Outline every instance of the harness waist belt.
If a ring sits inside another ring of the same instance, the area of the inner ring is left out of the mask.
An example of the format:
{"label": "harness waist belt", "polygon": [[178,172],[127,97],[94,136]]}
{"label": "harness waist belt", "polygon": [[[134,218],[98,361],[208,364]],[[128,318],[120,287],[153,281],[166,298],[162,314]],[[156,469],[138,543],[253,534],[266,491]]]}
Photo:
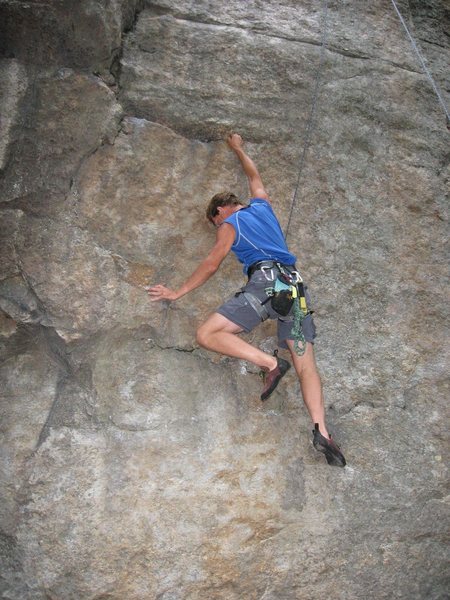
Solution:
{"label": "harness waist belt", "polygon": [[[282,263],[278,261],[272,260],[262,260],[264,261],[259,261],[250,265],[247,271],[248,278],[249,280],[254,273],[262,268],[272,268]],[[282,266],[292,269],[295,269],[295,265],[286,265],[282,264]]]}

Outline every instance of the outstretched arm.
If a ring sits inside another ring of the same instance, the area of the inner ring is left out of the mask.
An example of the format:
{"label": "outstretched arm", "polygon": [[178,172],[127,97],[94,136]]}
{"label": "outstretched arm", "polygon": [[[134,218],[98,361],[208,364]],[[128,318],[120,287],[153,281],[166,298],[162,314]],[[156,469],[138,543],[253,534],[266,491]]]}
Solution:
{"label": "outstretched arm", "polygon": [[176,300],[198,287],[202,285],[215,273],[233,245],[235,234],[234,228],[230,224],[226,223],[217,229],[217,236],[215,245],[208,255],[200,264],[192,274],[181,286],[178,290],[173,290],[163,285],[159,284],[149,288],[148,291],[151,301],[166,300],[172,301]]}
{"label": "outstretched arm", "polygon": [[258,169],[253,161],[245,152],[243,148],[243,142],[242,138],[239,134],[233,133],[228,136],[227,141],[228,145],[236,154],[240,161],[245,174],[248,180],[251,195],[254,197],[263,198],[270,202],[269,198],[264,188]]}

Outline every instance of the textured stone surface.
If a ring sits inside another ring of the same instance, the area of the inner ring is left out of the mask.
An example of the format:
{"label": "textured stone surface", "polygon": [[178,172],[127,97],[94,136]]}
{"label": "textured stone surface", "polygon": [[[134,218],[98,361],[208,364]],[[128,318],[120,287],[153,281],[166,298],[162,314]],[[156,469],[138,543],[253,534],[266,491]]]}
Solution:
{"label": "textured stone surface", "polygon": [[[231,188],[245,198],[247,185],[235,158],[220,138],[231,128],[243,133],[285,227],[297,178],[320,58],[323,14],[316,2],[211,2],[183,0],[80,2],[76,12],[67,2],[47,3],[2,1],[0,81],[11,93],[1,93],[0,387],[0,596],[13,600],[152,600],[307,600],[314,597],[443,600],[448,594],[448,373],[448,133],[442,111],[389,3],[329,2],[328,48],[324,54],[318,110],[288,237],[313,297],[319,333],[315,350],[325,386],[329,425],[349,460],[346,469],[331,469],[311,447],[309,420],[292,370],[266,404],[259,402],[260,383],[255,366],[207,353],[195,344],[196,326],[244,281],[236,259],[228,257],[213,280],[173,305],[149,303],[144,287],[152,282],[179,285],[214,243],[214,232],[203,216],[210,195]],[[398,2],[448,101],[448,10],[443,2]],[[267,351],[275,348],[274,327],[268,322],[247,338]]]}
{"label": "textured stone surface", "polygon": [[6,150],[10,147],[15,140],[14,135],[17,118],[20,111],[20,104],[27,87],[27,81],[25,69],[17,60],[12,60],[0,59],[0,104],[2,108],[2,114],[0,124],[0,171],[4,169],[7,163],[8,157]]}
{"label": "textured stone surface", "polygon": [[[127,109],[134,114],[165,123],[186,133],[204,138],[219,137],[228,128],[236,128],[257,140],[285,137],[298,141],[310,108],[314,80],[319,65],[318,46],[322,38],[323,14],[311,3],[267,3],[261,11],[257,2],[224,4],[211,11],[209,2],[167,2],[152,3],[152,8],[142,13],[135,29],[126,39],[122,61],[122,99]],[[419,70],[416,58],[394,12],[374,3],[369,11],[365,5],[354,7],[352,3],[331,3],[327,19],[329,46],[324,58],[323,78],[327,84],[323,91],[327,95],[347,90],[351,116],[366,116],[372,126],[387,109],[392,113],[393,124],[403,128],[409,113],[421,112],[413,106],[421,101],[412,85],[416,85],[422,94],[433,94],[415,73],[408,82],[407,74]],[[443,49],[440,43],[439,48],[442,63],[449,63],[448,43]],[[329,112],[342,115],[342,106]],[[405,101],[405,92],[414,97]],[[446,12],[444,23],[450,21]],[[282,95],[282,111],[279,100]]]}
{"label": "textured stone surface", "polygon": [[34,74],[23,103],[23,112],[19,120],[22,126],[17,142],[10,150],[9,164],[2,180],[0,189],[3,201],[24,200],[23,207],[29,212],[46,210],[53,211],[61,202],[70,185],[71,180],[83,159],[91,154],[102,143],[108,142],[112,143],[117,132],[121,111],[113,93],[99,78],[75,72],[71,69],[63,68],[54,71],[45,71]]}
{"label": "textured stone surface", "polygon": [[69,0],[60,0],[50,3],[16,0],[3,0],[0,4],[0,54],[15,57],[21,61],[45,67],[51,65],[97,70],[107,73],[111,67],[120,50],[122,31],[132,25],[136,12],[142,5],[141,0],[102,0],[98,2],[91,0],[81,0],[75,4]]}
{"label": "textured stone surface", "polygon": [[[2,335],[0,339],[0,377],[2,384],[0,396],[0,411],[2,416],[0,430],[0,451],[2,459],[0,466],[1,489],[0,506],[0,556],[6,569],[2,572],[13,578],[21,577],[15,561],[16,530],[21,520],[20,509],[24,491],[23,486],[27,462],[45,437],[48,419],[57,395],[60,369],[57,356],[50,351],[46,336],[37,331],[23,329],[20,333],[7,332],[6,327],[2,327]],[[19,553],[18,561],[22,560]]]}

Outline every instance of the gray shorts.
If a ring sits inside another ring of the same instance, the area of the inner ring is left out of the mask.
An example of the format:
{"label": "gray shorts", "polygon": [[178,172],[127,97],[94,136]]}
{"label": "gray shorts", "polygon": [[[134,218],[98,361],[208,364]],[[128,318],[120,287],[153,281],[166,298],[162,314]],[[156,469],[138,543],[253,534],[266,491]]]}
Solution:
{"label": "gray shorts", "polygon": [[[242,328],[247,333],[253,330],[257,325],[261,323],[261,318],[254,308],[251,306],[242,293],[238,293],[229,299],[215,311],[224,316],[231,321]],[[280,347],[287,349],[286,340],[293,340],[291,333],[293,325],[293,318],[292,311],[287,317],[282,317],[274,311],[269,300],[264,305],[269,314],[269,318],[274,320],[277,319],[277,327],[278,343]],[[267,280],[263,272],[256,271],[247,284],[241,291],[249,292],[255,296],[261,301],[266,300],[267,296],[265,289],[273,287],[273,283]],[[302,325],[303,333],[307,342],[314,342],[316,335],[316,329],[311,313],[305,316]],[[310,298],[305,284],[305,292],[308,308],[310,308]]]}

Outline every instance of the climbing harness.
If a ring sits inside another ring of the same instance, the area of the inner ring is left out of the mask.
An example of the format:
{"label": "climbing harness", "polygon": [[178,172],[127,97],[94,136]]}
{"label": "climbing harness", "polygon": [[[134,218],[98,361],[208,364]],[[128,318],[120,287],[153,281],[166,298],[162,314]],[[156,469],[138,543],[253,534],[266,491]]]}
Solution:
{"label": "climbing harness", "polygon": [[293,320],[293,325],[291,333],[294,344],[294,350],[299,355],[304,355],[306,344],[302,328],[302,323],[307,314],[313,314],[308,309],[306,299],[305,288],[300,273],[291,267],[286,266],[277,261],[261,261],[248,268],[249,279],[255,271],[260,270],[270,284],[265,290],[267,298],[262,301],[255,295],[244,289],[237,293],[242,293],[249,304],[257,313],[263,322],[270,316],[265,304],[270,301],[272,309],[278,314],[281,321]]}
{"label": "climbing harness", "polygon": [[261,302],[255,295],[251,293],[246,291],[242,291],[244,297],[248,302],[253,309],[257,312],[261,320],[261,321],[265,321],[269,316],[269,314],[266,307],[264,306],[265,302]]}
{"label": "climbing harness", "polygon": [[443,98],[439,88],[426,64],[425,60],[406,23],[399,9],[395,0],[391,0],[396,13],[403,27],[404,28],[412,46],[426,75],[443,109],[446,116],[446,120],[447,128],[450,129],[450,115],[449,110]]}
{"label": "climbing harness", "polygon": [[275,281],[271,303],[272,307],[281,317],[289,315],[293,309],[293,326],[291,333],[294,343],[294,349],[297,355],[303,355],[306,349],[306,345],[302,327],[302,323],[308,312],[305,290],[303,281],[298,271],[294,270],[289,270],[277,262],[278,275]]}
{"label": "climbing harness", "polygon": [[294,301],[297,296],[297,288],[293,285],[287,284],[278,277],[275,281],[270,301],[273,309],[281,316],[287,316],[291,311]]}

